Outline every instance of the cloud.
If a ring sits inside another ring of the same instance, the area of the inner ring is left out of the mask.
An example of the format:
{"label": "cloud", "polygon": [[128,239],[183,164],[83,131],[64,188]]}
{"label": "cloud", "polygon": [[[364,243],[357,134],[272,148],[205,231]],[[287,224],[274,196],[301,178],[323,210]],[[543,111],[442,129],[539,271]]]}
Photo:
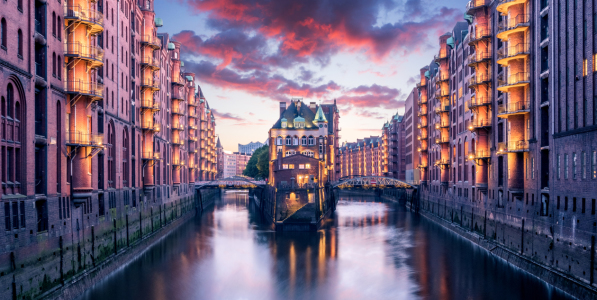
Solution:
{"label": "cloud", "polygon": [[378,77],[391,77],[397,75],[397,70],[395,70],[389,74],[384,74],[378,71],[369,70],[369,69],[367,70],[357,72],[360,74],[366,74],[368,73],[374,75]]}
{"label": "cloud", "polygon": [[217,120],[222,120],[241,121],[245,121],[245,119],[239,116],[231,114],[232,113],[221,113],[216,110],[217,109],[213,109],[211,110],[215,116]]}
{"label": "cloud", "polygon": [[395,109],[404,107],[404,101],[398,101],[397,98],[401,96],[402,92],[398,89],[374,84],[370,86],[363,85],[347,90],[344,95],[339,98],[341,103],[348,103],[352,106],[359,108],[364,108],[368,107],[372,108]]}

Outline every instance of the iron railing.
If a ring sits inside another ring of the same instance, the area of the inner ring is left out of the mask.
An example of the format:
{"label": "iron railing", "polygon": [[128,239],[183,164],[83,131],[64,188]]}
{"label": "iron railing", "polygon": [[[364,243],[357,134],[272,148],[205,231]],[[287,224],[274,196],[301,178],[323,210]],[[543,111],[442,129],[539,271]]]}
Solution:
{"label": "iron railing", "polygon": [[498,87],[503,87],[529,82],[530,78],[529,73],[525,72],[519,72],[506,77],[502,76],[498,79]]}
{"label": "iron railing", "polygon": [[104,55],[104,50],[96,46],[84,45],[79,42],[69,42],[65,44],[65,55],[74,56],[78,56],[82,58],[100,61],[103,61]]}
{"label": "iron railing", "polygon": [[103,21],[104,19],[103,14],[96,10],[91,8],[87,9],[83,9],[79,4],[75,6],[65,6],[65,16],[64,14],[65,19],[77,19],[89,23],[93,23],[103,27]]}
{"label": "iron railing", "polygon": [[498,114],[509,114],[523,112],[530,111],[530,101],[521,101],[517,102],[509,103],[506,104],[502,104],[498,106]]}
{"label": "iron railing", "polygon": [[78,131],[67,131],[66,134],[66,145],[92,146],[96,146],[100,147],[103,143],[103,139],[104,135],[102,134],[95,134],[85,133]]}
{"label": "iron railing", "polygon": [[520,43],[518,44],[513,46],[503,47],[498,50],[498,59],[502,59],[512,57],[523,54],[527,54],[530,53],[530,44],[526,43]]}
{"label": "iron railing", "polygon": [[76,80],[72,81],[65,81],[65,90],[70,93],[78,93],[82,94],[95,96],[99,97],[103,97],[104,85],[100,83],[81,80]]}
{"label": "iron railing", "polygon": [[519,140],[521,141],[517,141],[502,143],[498,143],[498,154],[505,152],[511,152],[528,151],[529,149],[529,142],[524,140]]}
{"label": "iron railing", "polygon": [[161,48],[162,45],[161,40],[161,39],[156,36],[150,35],[143,35],[141,40],[142,42],[143,43],[148,44],[157,48]]}

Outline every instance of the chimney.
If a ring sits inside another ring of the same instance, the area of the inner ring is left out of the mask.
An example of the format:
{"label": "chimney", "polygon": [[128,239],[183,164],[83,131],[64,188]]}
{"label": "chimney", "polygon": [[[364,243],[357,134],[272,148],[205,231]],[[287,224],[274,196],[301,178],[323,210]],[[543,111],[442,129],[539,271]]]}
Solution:
{"label": "chimney", "polygon": [[286,102],[280,102],[280,115],[281,117],[286,109]]}
{"label": "chimney", "polygon": [[314,114],[315,112],[316,114],[316,108],[317,110],[316,103],[317,102],[310,102],[310,108]]}

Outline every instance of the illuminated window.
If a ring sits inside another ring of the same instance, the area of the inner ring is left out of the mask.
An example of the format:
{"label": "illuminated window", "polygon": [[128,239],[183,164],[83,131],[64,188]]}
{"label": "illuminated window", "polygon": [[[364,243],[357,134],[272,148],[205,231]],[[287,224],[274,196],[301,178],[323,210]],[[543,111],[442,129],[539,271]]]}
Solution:
{"label": "illuminated window", "polygon": [[581,173],[582,179],[586,179],[587,178],[586,173],[586,166],[588,162],[587,159],[586,152],[582,152],[581,157]]}
{"label": "illuminated window", "polygon": [[305,165],[303,164],[299,164],[299,169],[305,169]]}
{"label": "illuminated window", "polygon": [[283,169],[288,169],[288,164],[283,164]]}
{"label": "illuminated window", "polygon": [[593,151],[592,156],[592,179],[597,179],[597,151]]}
{"label": "illuminated window", "polygon": [[286,138],[286,145],[291,145],[291,141],[292,143],[291,139],[291,138],[292,137],[288,136]]}
{"label": "illuminated window", "polygon": [[289,164],[288,167],[288,169],[294,169],[295,168],[294,164]]}
{"label": "illuminated window", "polygon": [[310,164],[305,164],[305,169],[310,169]]}
{"label": "illuminated window", "polygon": [[583,64],[583,76],[587,76],[588,72],[588,59],[584,59]]}

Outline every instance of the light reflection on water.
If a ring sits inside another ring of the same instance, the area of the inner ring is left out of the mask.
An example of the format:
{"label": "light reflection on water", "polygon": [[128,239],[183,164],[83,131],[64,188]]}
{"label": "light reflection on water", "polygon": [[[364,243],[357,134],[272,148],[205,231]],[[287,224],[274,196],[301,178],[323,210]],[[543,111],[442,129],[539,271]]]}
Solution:
{"label": "light reflection on water", "polygon": [[265,225],[251,203],[243,194],[229,192],[222,195],[213,208],[194,220],[183,225],[127,266],[109,277],[84,294],[81,299],[420,299],[565,299],[560,292],[488,255],[483,251],[442,228],[409,212],[393,203],[387,203],[373,197],[353,196],[342,196],[335,217],[326,224],[326,228],[316,233],[275,233],[269,225]]}

